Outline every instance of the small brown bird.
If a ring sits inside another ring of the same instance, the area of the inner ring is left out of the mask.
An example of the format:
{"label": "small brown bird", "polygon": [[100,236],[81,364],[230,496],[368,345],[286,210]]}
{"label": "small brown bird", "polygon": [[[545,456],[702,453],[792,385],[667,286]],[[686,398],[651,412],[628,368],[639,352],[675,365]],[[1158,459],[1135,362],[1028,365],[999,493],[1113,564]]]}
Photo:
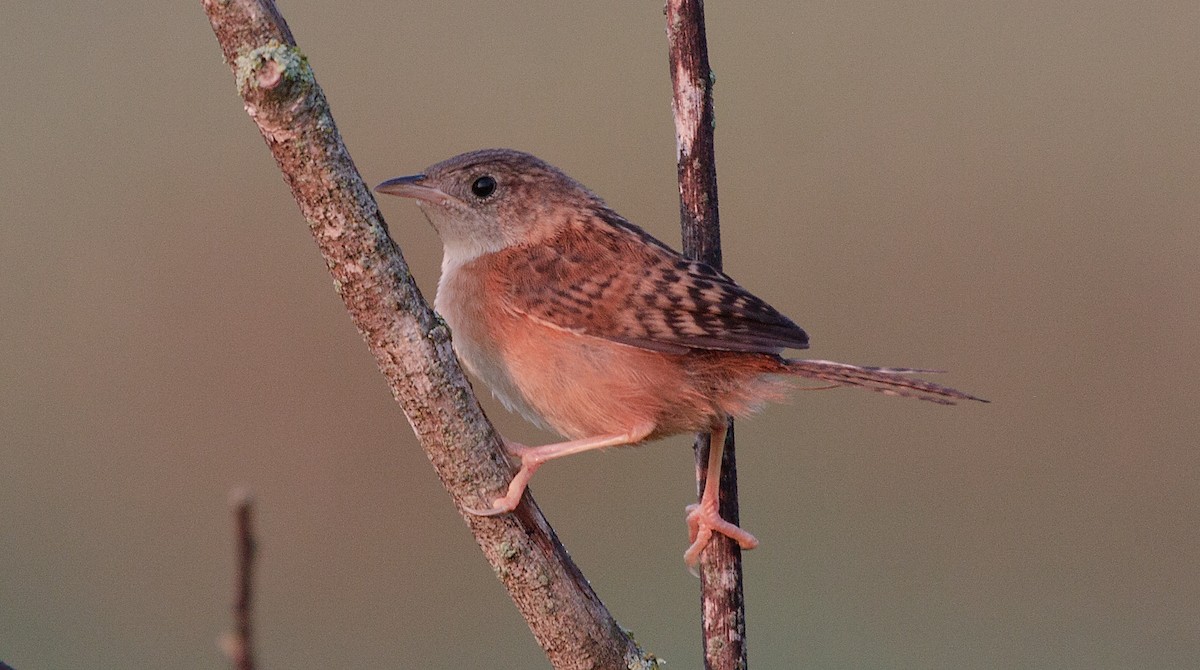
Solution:
{"label": "small brown bird", "polygon": [[423,173],[380,183],[376,191],[414,199],[442,238],[444,253],[435,306],[452,330],[454,349],[467,368],[489,385],[502,402],[534,423],[562,434],[568,441],[537,447],[504,443],[521,465],[505,494],[474,514],[489,515],[510,512],[517,506],[534,471],[551,459],[592,449],[636,444],[679,433],[710,432],[710,459],[701,503],[687,507],[691,544],[684,558],[693,568],[714,531],[729,536],[747,550],[758,545],[755,537],[718,515],[718,484],[727,417],[747,417],[767,401],[780,399],[796,379],[803,378],[949,404],[959,399],[980,400],[966,393],[904,375],[914,369],[863,367],[827,361],[784,359],[783,350],[808,348],[808,337],[800,327],[716,269],[683,256],[613,211],[596,195],[554,167],[529,154],[505,149],[468,152],[432,166]]}

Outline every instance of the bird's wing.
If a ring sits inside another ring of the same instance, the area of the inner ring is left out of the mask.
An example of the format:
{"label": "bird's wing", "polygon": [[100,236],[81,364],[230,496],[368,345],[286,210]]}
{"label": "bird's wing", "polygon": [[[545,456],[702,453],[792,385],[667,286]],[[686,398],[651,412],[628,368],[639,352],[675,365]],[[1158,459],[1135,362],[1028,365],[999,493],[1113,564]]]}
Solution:
{"label": "bird's wing", "polygon": [[720,272],[703,263],[687,259],[610,210],[597,210],[598,220],[573,222],[552,239],[500,255],[506,308],[552,326],[647,349],[681,354],[694,349],[771,353],[808,347],[808,336],[799,326]]}

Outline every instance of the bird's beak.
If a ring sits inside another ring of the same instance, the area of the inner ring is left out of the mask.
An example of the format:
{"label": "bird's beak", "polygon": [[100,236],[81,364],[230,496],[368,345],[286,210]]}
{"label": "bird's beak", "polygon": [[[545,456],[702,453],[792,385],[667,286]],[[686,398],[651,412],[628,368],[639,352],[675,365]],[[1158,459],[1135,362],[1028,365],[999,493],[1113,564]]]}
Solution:
{"label": "bird's beak", "polygon": [[383,182],[374,188],[375,192],[426,201],[437,204],[443,204],[451,197],[437,188],[423,185],[426,176],[422,174],[399,177]]}

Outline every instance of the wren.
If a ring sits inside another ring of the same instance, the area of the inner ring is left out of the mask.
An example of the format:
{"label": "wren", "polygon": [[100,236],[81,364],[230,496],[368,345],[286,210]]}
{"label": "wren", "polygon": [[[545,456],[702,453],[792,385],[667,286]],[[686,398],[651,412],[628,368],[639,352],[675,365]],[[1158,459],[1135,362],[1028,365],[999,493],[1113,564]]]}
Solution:
{"label": "wren", "polygon": [[587,188],[537,157],[513,150],[494,149],[465,153],[429,167],[424,173],[385,181],[376,191],[414,199],[440,236],[445,252],[434,306],[451,328],[454,349],[467,369],[485,382],[505,405],[536,424],[562,434],[568,441],[533,448],[505,440],[506,450],[521,463],[505,494],[472,514],[493,515],[515,510],[533,473],[550,459],[600,448],[641,443],[676,434],[706,432],[710,435],[709,467],[700,503],[687,507],[691,544],[684,557],[693,569],[714,531],[726,535],[748,550],[758,545],[755,537],[719,516],[718,485],[727,418],[748,416],[768,402],[780,400],[797,381],[807,379],[949,404],[978,397],[909,376],[916,369],[867,367],[826,361],[784,358],[783,350],[808,348],[806,331],[722,272],[685,257],[616,213]]}

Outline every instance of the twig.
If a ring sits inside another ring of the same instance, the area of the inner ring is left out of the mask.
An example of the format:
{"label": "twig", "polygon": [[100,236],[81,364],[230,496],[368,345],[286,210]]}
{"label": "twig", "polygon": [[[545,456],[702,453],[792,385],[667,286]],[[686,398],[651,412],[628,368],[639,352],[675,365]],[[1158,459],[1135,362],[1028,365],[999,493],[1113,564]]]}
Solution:
{"label": "twig", "polygon": [[452,352],[449,332],[420,296],[398,247],[391,240],[375,202],[353,164],[340,137],[323,94],[281,15],[270,0],[203,0],[203,4],[251,118],[255,121],[291,188],[346,307],[461,515],[555,668],[566,669],[650,668],[654,666],[612,617],[568,555],[529,495],[513,514],[482,518],[463,511],[463,504],[478,504],[480,492],[502,489],[513,475],[496,435],[479,406]]}
{"label": "twig", "polygon": [[237,549],[235,596],[233,606],[234,629],[222,641],[222,645],[235,670],[254,670],[252,627],[252,596],[254,560],[256,552],[256,541],[253,534],[252,519],[252,497],[248,492],[240,490],[231,494],[231,503],[233,511]]}
{"label": "twig", "polygon": [[[702,0],[668,0],[666,6],[667,32],[673,89],[673,110],[676,130],[678,167],[684,254],[720,269],[722,265],[713,131],[714,121],[712,94],[713,80],[708,58]],[[705,664],[709,670],[744,670],[747,666],[741,556],[741,548],[724,535],[714,534],[700,561],[702,618]],[[722,517],[736,524],[739,520],[733,424],[730,420],[722,463],[720,496]],[[708,435],[699,435],[695,447],[698,493],[703,493],[708,453]]]}

